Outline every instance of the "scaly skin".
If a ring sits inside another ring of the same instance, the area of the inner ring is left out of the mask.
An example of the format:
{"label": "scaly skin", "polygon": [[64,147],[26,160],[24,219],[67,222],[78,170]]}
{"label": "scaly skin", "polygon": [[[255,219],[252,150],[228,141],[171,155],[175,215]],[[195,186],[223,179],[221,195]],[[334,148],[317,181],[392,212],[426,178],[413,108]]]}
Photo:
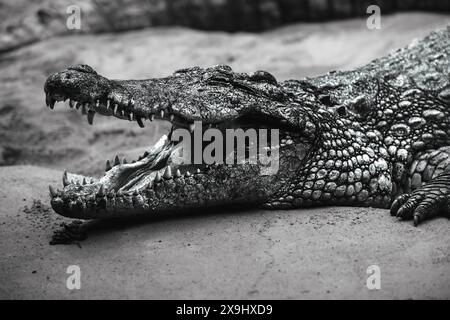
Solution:
{"label": "scaly skin", "polygon": [[[81,102],[91,124],[95,113],[136,121],[142,126],[145,119],[164,119],[172,122],[175,127],[189,127],[193,121],[199,120],[222,130],[228,127],[279,128],[281,137],[279,171],[273,175],[259,175],[261,165],[248,163],[229,165],[177,165],[172,160],[176,146],[164,139],[147,154],[130,165],[115,159],[113,167],[108,160],[106,174],[99,179],[64,173],[64,189],[60,191],[50,187],[52,208],[59,214],[82,219],[161,213],[169,211],[242,204],[273,209],[328,205],[372,206],[391,209],[391,213],[403,219],[413,219],[415,225],[432,216],[450,213],[450,26],[391,54],[353,71],[333,72],[317,78],[279,82],[269,73],[261,71],[248,75],[233,72],[228,66],[219,66],[206,69],[196,68],[181,70],[166,78],[143,80],[108,80],[85,65],[72,67],[50,76],[45,85],[47,104],[53,109],[56,100],[68,100]],[[186,173],[187,169],[197,171],[194,175]]]}

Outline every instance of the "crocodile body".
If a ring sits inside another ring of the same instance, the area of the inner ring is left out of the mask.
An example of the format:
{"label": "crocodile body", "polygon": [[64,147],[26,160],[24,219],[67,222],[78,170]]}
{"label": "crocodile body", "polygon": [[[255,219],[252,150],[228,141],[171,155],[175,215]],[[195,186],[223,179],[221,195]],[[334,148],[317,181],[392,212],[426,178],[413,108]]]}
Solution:
{"label": "crocodile body", "polygon": [[95,113],[135,121],[142,127],[145,120],[163,119],[172,122],[175,128],[191,128],[195,120],[223,131],[229,127],[279,129],[281,144],[272,147],[279,151],[279,169],[275,175],[259,175],[261,165],[247,162],[231,165],[222,164],[178,165],[172,160],[177,145],[166,136],[156,146],[133,163],[125,163],[118,159],[107,163],[107,172],[99,179],[64,173],[64,190],[50,189],[52,206],[58,214],[83,219],[149,214],[221,206],[244,205],[274,209],[284,209],[328,205],[371,206],[391,209],[391,214],[403,219],[413,219],[415,225],[430,217],[450,212],[450,28],[447,27],[354,71],[332,72],[316,78],[279,82],[270,74],[261,70],[249,75],[233,72],[229,66],[218,66],[206,69],[192,68],[181,70],[166,78],[142,80],[110,80],[99,75],[87,65],[74,66],[50,76],[45,83],[46,103],[52,110],[56,101],[70,99],[70,106],[85,112],[91,124]]}

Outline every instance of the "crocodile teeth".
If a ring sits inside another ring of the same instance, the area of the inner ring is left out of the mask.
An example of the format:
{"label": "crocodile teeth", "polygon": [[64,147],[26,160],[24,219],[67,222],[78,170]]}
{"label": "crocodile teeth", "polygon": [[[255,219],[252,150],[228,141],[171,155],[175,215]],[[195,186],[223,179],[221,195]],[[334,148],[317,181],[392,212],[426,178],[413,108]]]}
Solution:
{"label": "crocodile teeth", "polygon": [[200,168],[199,170],[198,168],[196,171],[197,174],[200,174],[201,172]]}
{"label": "crocodile teeth", "polygon": [[64,171],[63,176],[63,180],[62,178],[63,182],[63,185],[64,187],[70,184],[69,179],[68,181],[67,171]]}
{"label": "crocodile teeth", "polygon": [[52,109],[53,111],[56,101],[56,99],[50,98],[50,102],[49,105],[50,109]]}
{"label": "crocodile teeth", "polygon": [[164,118],[164,114],[165,114],[164,110],[161,110],[160,113],[160,117],[163,118]]}
{"label": "crocodile teeth", "polygon": [[72,110],[73,109],[76,103],[77,102],[72,101],[74,100],[69,100],[69,106]]}
{"label": "crocodile teeth", "polygon": [[130,112],[128,115],[128,119],[129,121],[133,121],[134,116],[133,112]]}
{"label": "crocodile teeth", "polygon": [[84,176],[82,184],[85,185],[87,184],[86,178]]}
{"label": "crocodile teeth", "polygon": [[171,167],[169,166],[167,167],[166,167],[163,177],[166,179],[170,179],[172,178]]}
{"label": "crocodile teeth", "polygon": [[127,164],[128,163],[126,159],[127,158],[123,158],[123,159],[122,163],[125,164]]}
{"label": "crocodile teeth", "polygon": [[142,128],[146,127],[145,126],[143,121],[141,117],[136,117],[136,121],[137,121],[139,126]]}
{"label": "crocodile teeth", "polygon": [[119,157],[116,155],[114,161],[114,165],[117,166],[115,165],[120,165],[121,164],[120,161]]}
{"label": "crocodile teeth", "polygon": [[179,169],[177,169],[175,174],[175,178],[177,178],[181,177],[181,173]]}
{"label": "crocodile teeth", "polygon": [[192,133],[194,131],[195,127],[195,123],[191,123],[189,126],[189,129]]}
{"label": "crocodile teeth", "polygon": [[153,115],[152,113],[149,118],[150,121],[153,121],[155,117],[154,113]]}
{"label": "crocodile teeth", "polygon": [[191,175],[192,174],[188,171],[186,171],[185,175],[186,177],[190,177]]}
{"label": "crocodile teeth", "polygon": [[95,115],[95,112],[91,110],[89,110],[87,116],[88,122],[91,126],[93,124],[93,120]]}
{"label": "crocodile teeth", "polygon": [[170,114],[169,118],[171,122],[172,121],[174,120],[174,114]]}
{"label": "crocodile teeth", "polygon": [[46,93],[46,106],[48,107],[50,104],[50,100],[51,98],[49,93]]}
{"label": "crocodile teeth", "polygon": [[111,100],[107,99],[106,106],[107,109],[111,108],[110,107],[110,101]]}
{"label": "crocodile teeth", "polygon": [[118,104],[114,104],[113,114],[116,115],[118,110]]}
{"label": "crocodile teeth", "polygon": [[57,195],[57,193],[53,186],[49,185],[49,190],[52,197],[56,197]]}
{"label": "crocodile teeth", "polygon": [[82,105],[82,107],[81,111],[83,115],[87,114],[88,103],[84,103],[86,104]]}
{"label": "crocodile teeth", "polygon": [[100,103],[100,102],[98,99],[96,102],[96,107],[99,107]]}
{"label": "crocodile teeth", "polygon": [[155,182],[159,182],[161,180],[161,176],[159,172],[157,172],[157,173],[154,180]]}
{"label": "crocodile teeth", "polygon": [[103,184],[102,184],[97,194],[97,195],[102,197],[103,196],[105,195],[105,189]]}
{"label": "crocodile teeth", "polygon": [[112,168],[111,164],[109,160],[107,160],[106,163],[106,171],[108,171]]}

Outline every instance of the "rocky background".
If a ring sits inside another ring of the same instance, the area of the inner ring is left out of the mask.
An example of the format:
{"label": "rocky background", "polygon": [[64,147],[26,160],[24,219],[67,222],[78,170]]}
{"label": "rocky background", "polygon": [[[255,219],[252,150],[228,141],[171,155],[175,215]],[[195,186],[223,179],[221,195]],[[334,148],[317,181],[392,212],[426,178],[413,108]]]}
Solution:
{"label": "rocky background", "polygon": [[115,1],[101,0],[27,0],[1,0],[0,5],[0,52],[11,50],[26,44],[57,35],[73,33],[66,28],[67,8],[71,5],[76,5],[81,8],[83,23],[81,33],[117,32],[156,26],[168,26],[173,25],[205,30],[221,30],[230,32],[245,31],[261,31],[287,24],[304,21],[319,21],[364,16],[369,5],[378,5],[384,14],[402,11],[417,11],[450,12],[450,1],[446,0],[119,0]]}

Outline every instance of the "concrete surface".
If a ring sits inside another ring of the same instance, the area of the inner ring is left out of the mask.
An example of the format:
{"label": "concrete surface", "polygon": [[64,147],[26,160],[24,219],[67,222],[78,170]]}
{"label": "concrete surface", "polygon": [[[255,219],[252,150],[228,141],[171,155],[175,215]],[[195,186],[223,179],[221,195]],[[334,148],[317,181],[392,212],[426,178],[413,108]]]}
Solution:
{"label": "concrete surface", "polygon": [[[450,298],[450,221],[442,217],[415,228],[410,222],[395,221],[385,209],[332,207],[311,210],[235,212],[176,217],[136,223],[90,222],[88,239],[81,243],[81,248],[75,245],[48,245],[52,232],[64,220],[48,209],[48,184],[60,184],[62,172],[28,166],[0,167],[0,299],[60,299],[113,298],[185,299],[303,299],[318,298],[395,299]],[[381,270],[381,290],[368,290],[366,286],[366,268],[371,265],[378,265]],[[68,290],[66,286],[68,265],[78,265],[81,270],[81,290]],[[43,202],[41,210],[23,210],[32,206],[33,199],[39,199]]]}

